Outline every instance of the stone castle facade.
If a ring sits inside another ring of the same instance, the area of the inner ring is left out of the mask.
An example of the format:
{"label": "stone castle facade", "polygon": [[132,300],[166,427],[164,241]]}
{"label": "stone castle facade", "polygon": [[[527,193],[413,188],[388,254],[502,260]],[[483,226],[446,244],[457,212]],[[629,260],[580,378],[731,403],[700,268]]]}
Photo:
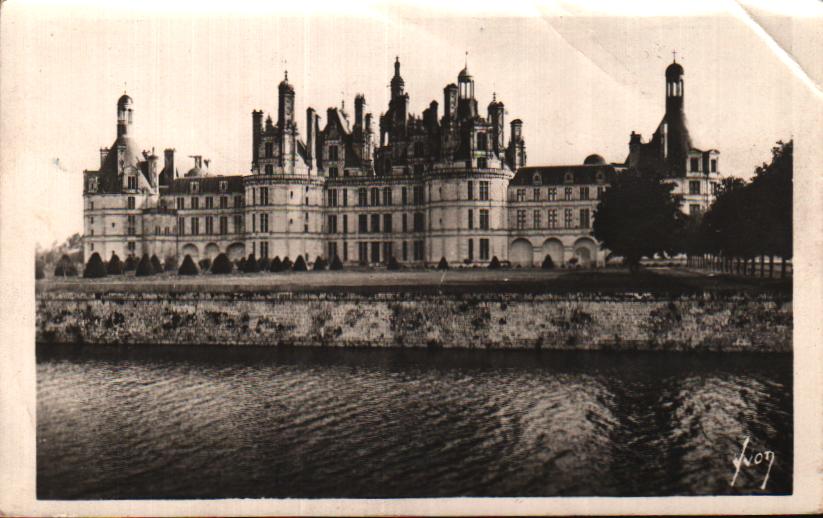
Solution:
{"label": "stone castle facade", "polygon": [[84,257],[97,251],[102,257],[156,254],[161,260],[168,257],[212,258],[224,251],[234,260],[244,256],[317,259],[337,257],[348,264],[380,264],[394,257],[401,263],[412,265],[433,264],[444,258],[451,264],[487,264],[493,257],[521,265],[539,264],[549,254],[558,266],[572,260],[587,267],[605,264],[606,253],[590,234],[598,198],[614,176],[627,167],[652,167],[665,172],[685,199],[684,209],[694,212],[708,207],[719,179],[716,150],[703,151],[692,148],[683,113],[683,68],[675,62],[666,71],[666,115],[648,144],[633,132],[625,164],[610,164],[598,155],[589,155],[582,165],[527,167],[522,120],[505,121],[505,105],[494,96],[483,116],[474,95],[474,80],[466,67],[443,89],[443,114],[436,100],[419,117],[409,113],[409,97],[396,60],[388,109],[379,117],[377,134],[363,95],[355,96],[353,118],[342,108],[328,108],[324,123],[314,109],[308,107],[302,134],[295,116],[295,90],[286,77],[278,86],[277,122],[257,110],[252,112],[252,158],[251,175],[221,175],[209,173],[209,161],[195,155],[192,169],[180,176],[174,149],[165,149],[162,167],[153,151],[141,151],[130,135],[134,112],[134,101],[125,93],[117,102],[117,136],[111,148],[101,148],[99,170],[84,172]]}

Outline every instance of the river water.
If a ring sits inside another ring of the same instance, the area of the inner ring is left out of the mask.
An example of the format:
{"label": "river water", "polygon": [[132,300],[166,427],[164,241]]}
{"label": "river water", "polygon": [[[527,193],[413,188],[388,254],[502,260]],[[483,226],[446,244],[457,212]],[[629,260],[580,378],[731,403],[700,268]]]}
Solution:
{"label": "river water", "polygon": [[[186,347],[37,347],[37,487],[39,499],[80,499],[260,497],[355,497],[552,496],[592,495],[615,496],[792,493],[792,357],[786,355],[518,351],[376,350]],[[741,467],[734,488],[730,485],[745,437],[747,459],[766,449],[775,453],[765,490],[761,489],[768,462]]]}

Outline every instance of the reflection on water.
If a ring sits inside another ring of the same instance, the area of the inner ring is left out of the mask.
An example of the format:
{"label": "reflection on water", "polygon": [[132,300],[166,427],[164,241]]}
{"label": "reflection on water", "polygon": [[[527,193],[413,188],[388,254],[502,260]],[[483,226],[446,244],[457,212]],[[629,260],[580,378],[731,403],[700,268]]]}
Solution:
{"label": "reflection on water", "polygon": [[[597,495],[610,496],[791,493],[792,451],[791,355],[459,351],[389,350],[175,348],[97,348],[38,347],[37,482],[39,499],[264,497],[397,497]],[[776,452],[766,491],[758,489],[766,472],[763,466],[742,469],[734,488],[729,486],[744,437],[751,437],[749,448]]]}

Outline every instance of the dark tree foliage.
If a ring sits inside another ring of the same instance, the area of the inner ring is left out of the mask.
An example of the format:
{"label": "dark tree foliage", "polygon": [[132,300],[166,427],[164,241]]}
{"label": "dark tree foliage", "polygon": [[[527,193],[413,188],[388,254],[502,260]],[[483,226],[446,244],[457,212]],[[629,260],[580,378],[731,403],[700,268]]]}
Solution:
{"label": "dark tree foliage", "polygon": [[497,256],[493,256],[491,260],[488,265],[489,270],[490,269],[500,269],[501,265],[499,260]]}
{"label": "dark tree foliage", "polygon": [[306,262],[303,256],[304,255],[299,255],[297,259],[295,261],[293,267],[292,266],[293,271],[306,271],[308,270]]}
{"label": "dark tree foliage", "polygon": [[158,273],[162,273],[164,270],[163,266],[157,256],[153,254],[150,259],[151,262],[155,273],[158,274]]}
{"label": "dark tree foliage", "polygon": [[138,261],[137,260],[133,255],[129,255],[124,263],[124,271],[133,271],[136,269]]}
{"label": "dark tree foliage", "polygon": [[165,271],[169,272],[173,272],[178,270],[178,261],[176,256],[169,256],[165,258],[164,267]]}
{"label": "dark tree foliage", "polygon": [[124,265],[116,253],[112,253],[112,255],[107,265],[107,271],[108,275],[122,275],[124,272]]}
{"label": "dark tree foliage", "polygon": [[187,254],[184,258],[182,263],[178,271],[178,275],[185,275],[189,276],[198,275],[199,271],[197,266],[191,256]]}
{"label": "dark tree foliage", "polygon": [[393,271],[400,270],[401,266],[397,260],[395,256],[391,256],[387,264],[387,269]]}
{"label": "dark tree foliage", "polygon": [[211,265],[211,274],[230,274],[233,269],[233,264],[225,253],[220,253],[215,259]]}
{"label": "dark tree foliage", "polygon": [[94,252],[91,256],[85,267],[83,274],[83,278],[99,278],[107,276],[106,266],[97,252]]}
{"label": "dark tree foliage", "polygon": [[237,262],[236,260],[236,266],[238,271],[245,272],[246,264],[246,259],[245,257],[241,257]]}
{"label": "dark tree foliage", "polygon": [[315,261],[313,267],[313,271],[321,271],[325,270],[327,266],[326,261],[322,257],[318,256]]}
{"label": "dark tree foliage", "polygon": [[672,195],[673,185],[663,181],[656,175],[647,171],[631,169],[616,177],[612,184],[606,189],[595,211],[592,235],[601,242],[603,247],[622,257],[632,272],[637,272],[642,257],[652,257],[656,254],[670,254],[678,248],[676,238],[683,223],[679,208],[680,200]]}
{"label": "dark tree foliage", "polygon": [[270,259],[266,257],[263,257],[258,260],[258,271],[263,272],[268,272],[270,269],[271,263]]}
{"label": "dark tree foliage", "polygon": [[275,256],[273,260],[272,260],[268,269],[272,272],[278,272],[282,271],[282,263],[279,257],[280,256]]}
{"label": "dark tree foliage", "polygon": [[35,279],[37,280],[45,278],[45,269],[44,262],[40,259],[36,257],[35,264]]}
{"label": "dark tree foliage", "polygon": [[552,269],[556,266],[555,265],[551,256],[551,255],[547,254],[544,259],[541,265],[542,269]]}
{"label": "dark tree foliage", "polygon": [[137,266],[135,274],[137,276],[150,276],[156,273],[153,265],[148,254],[143,254]]}
{"label": "dark tree foliage", "polygon": [[288,256],[286,256],[283,260],[281,264],[281,271],[289,271],[291,270],[293,265],[292,262]]}
{"label": "dark tree foliage", "polygon": [[439,270],[444,270],[449,269],[449,266],[447,260],[443,257],[442,256],[437,266],[438,271]]}
{"label": "dark tree foliage", "polygon": [[197,262],[199,266],[201,271],[208,271],[210,268],[211,264],[211,260],[207,258],[202,259]]}
{"label": "dark tree foliage", "polygon": [[254,273],[258,272],[258,263],[255,254],[251,253],[246,259],[243,269],[244,273]]}
{"label": "dark tree foliage", "polygon": [[74,263],[67,254],[63,254],[63,255],[57,263],[55,269],[54,277],[62,277],[77,276],[78,272],[76,267]]}
{"label": "dark tree foliage", "polygon": [[331,270],[338,271],[343,269],[343,264],[339,257],[340,256],[335,255],[330,264],[329,269]]}

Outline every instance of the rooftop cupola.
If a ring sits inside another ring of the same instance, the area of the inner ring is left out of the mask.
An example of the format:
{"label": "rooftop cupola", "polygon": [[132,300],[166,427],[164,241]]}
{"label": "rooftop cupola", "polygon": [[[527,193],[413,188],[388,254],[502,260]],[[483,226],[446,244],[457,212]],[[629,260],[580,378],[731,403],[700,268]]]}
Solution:
{"label": "rooftop cupola", "polygon": [[[474,99],[474,80],[468,70],[467,63],[467,56],[466,58],[466,62],[464,67],[458,75],[458,79],[459,99]],[[466,56],[469,55],[467,51]]]}
{"label": "rooftop cupola", "polygon": [[390,87],[391,85],[391,98],[394,99],[403,95],[404,91],[405,83],[403,79],[400,74],[400,67],[399,56],[397,56],[394,65],[394,75],[391,80]]}
{"label": "rooftop cupola", "polygon": [[124,92],[124,94],[118,99],[117,106],[117,136],[128,136],[128,131],[133,121],[133,99]]}

